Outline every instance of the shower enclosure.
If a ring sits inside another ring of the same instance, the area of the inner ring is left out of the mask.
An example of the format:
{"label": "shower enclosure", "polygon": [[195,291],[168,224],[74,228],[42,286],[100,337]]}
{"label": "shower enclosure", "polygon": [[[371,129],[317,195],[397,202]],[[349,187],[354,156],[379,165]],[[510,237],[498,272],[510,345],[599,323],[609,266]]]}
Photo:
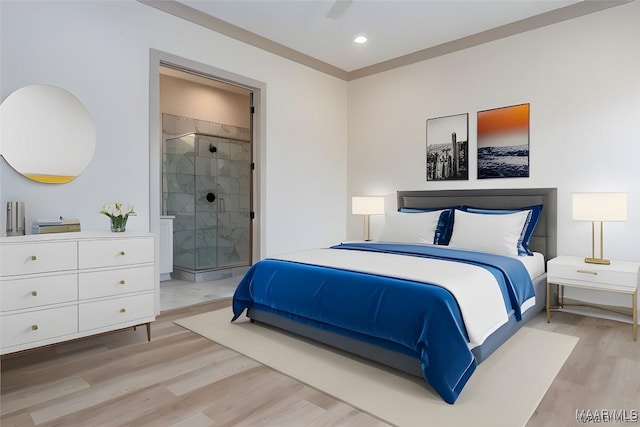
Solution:
{"label": "shower enclosure", "polygon": [[200,133],[190,133],[179,137],[165,138],[163,146],[163,214],[175,216],[173,241],[174,257],[174,278],[195,281],[209,280],[226,276],[219,274],[234,267],[248,266],[251,262],[250,206],[251,194],[251,143],[246,141]]}

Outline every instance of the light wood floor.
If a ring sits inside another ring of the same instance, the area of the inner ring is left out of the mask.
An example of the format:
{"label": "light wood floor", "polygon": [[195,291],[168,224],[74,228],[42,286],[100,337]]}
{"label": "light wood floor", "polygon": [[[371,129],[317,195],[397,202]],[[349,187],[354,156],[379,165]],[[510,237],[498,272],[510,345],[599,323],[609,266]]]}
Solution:
{"label": "light wood floor", "polygon": [[[171,323],[176,319],[229,306],[229,300],[224,300],[163,313],[152,326],[152,341],[147,343],[144,328],[126,330],[24,353],[16,357],[4,357],[1,362],[0,425],[5,426],[178,426],[182,427],[256,425],[289,426],[386,426],[389,425],[342,402]],[[580,341],[526,426],[576,426],[575,412],[580,409],[640,410],[640,343],[631,341],[631,325],[565,313],[555,313],[551,324],[547,324],[542,315],[530,322],[530,326],[581,337]],[[505,391],[505,405],[509,397]]]}

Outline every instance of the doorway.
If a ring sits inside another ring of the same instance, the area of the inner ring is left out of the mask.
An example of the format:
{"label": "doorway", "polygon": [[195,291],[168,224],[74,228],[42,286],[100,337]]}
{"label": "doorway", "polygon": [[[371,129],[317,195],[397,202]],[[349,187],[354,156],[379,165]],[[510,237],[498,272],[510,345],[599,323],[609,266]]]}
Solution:
{"label": "doorway", "polygon": [[[259,255],[259,223],[255,220],[258,203],[258,179],[256,160],[258,149],[253,144],[260,127],[254,124],[254,101],[261,89],[229,80],[228,76],[218,77],[211,68],[152,50],[152,64],[157,69],[158,101],[158,147],[151,150],[151,161],[157,169],[157,203],[153,199],[153,178],[150,205],[157,206],[159,231],[169,217],[173,223],[171,250],[172,260],[169,275],[166,265],[160,267],[158,276],[161,280],[156,312],[229,296],[246,270]],[[163,237],[159,243],[159,260],[163,260]],[[153,210],[150,214],[150,230],[154,229]],[[157,161],[152,160],[157,148]],[[154,95],[150,95],[152,110]],[[167,286],[171,288],[170,292],[163,292]]]}

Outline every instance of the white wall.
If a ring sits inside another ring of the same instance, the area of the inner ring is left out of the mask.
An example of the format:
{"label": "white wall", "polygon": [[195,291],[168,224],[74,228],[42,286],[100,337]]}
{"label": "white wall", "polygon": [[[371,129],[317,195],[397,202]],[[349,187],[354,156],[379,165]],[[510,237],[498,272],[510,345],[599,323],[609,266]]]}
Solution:
{"label": "white wall", "polygon": [[[558,187],[558,254],[590,256],[591,224],[571,221],[571,192],[628,191],[628,222],[605,224],[605,257],[617,259],[640,260],[640,134],[640,2],[628,4],[362,79],[349,82],[349,99],[348,195],[387,195],[399,190],[435,190],[439,189]],[[476,180],[476,113],[480,110],[530,102],[530,178]],[[425,159],[426,119],[469,112],[470,162],[470,181],[427,182]],[[349,238],[362,238],[362,219],[348,214]],[[373,216],[372,227],[380,228],[383,217]]]}
{"label": "white wall", "polygon": [[[129,226],[139,230],[149,229],[149,199],[149,68],[150,48],[165,52],[266,83],[265,151],[261,208],[266,220],[261,232],[265,249],[261,256],[331,244],[345,237],[346,178],[347,83],[221,35],[132,0],[114,2],[104,1],[67,2],[63,1],[29,2],[0,1],[0,8],[0,99],[4,100],[14,90],[30,84],[49,84],[64,88],[77,96],[93,117],[97,132],[95,157],[85,172],[67,185],[46,185],[26,180],[17,174],[4,160],[0,161],[0,202],[3,207],[11,200],[25,200],[28,224],[35,218],[63,216],[80,218],[84,229],[107,229],[107,218],[97,213],[104,203],[113,200],[134,203],[138,215]],[[4,215],[0,215],[0,232],[5,230]]]}
{"label": "white wall", "polygon": [[[349,101],[348,195],[385,195],[399,190],[481,188],[558,187],[559,253],[581,255],[590,249],[590,224],[571,221],[571,192],[624,191],[629,193],[629,222],[605,224],[605,253],[609,258],[640,259],[640,248],[636,240],[640,233],[640,25],[640,3],[634,2],[629,4],[525,33],[409,66],[349,82]],[[530,178],[476,180],[476,113],[480,110],[530,102]],[[470,162],[470,181],[426,182],[425,148],[426,119],[469,112]],[[359,238],[361,231],[361,218],[350,218],[349,236]]]}

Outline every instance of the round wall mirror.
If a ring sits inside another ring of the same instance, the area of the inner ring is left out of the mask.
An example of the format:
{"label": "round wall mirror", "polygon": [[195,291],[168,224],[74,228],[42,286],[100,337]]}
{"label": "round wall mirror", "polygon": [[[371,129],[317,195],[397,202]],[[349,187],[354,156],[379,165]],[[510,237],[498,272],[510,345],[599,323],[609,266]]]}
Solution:
{"label": "round wall mirror", "polygon": [[17,90],[7,97],[0,106],[0,152],[10,166],[22,175],[35,181],[46,183],[65,183],[74,179],[84,171],[92,159],[95,149],[95,129],[92,118],[79,100],[66,90],[54,86],[44,85],[30,85]]}

